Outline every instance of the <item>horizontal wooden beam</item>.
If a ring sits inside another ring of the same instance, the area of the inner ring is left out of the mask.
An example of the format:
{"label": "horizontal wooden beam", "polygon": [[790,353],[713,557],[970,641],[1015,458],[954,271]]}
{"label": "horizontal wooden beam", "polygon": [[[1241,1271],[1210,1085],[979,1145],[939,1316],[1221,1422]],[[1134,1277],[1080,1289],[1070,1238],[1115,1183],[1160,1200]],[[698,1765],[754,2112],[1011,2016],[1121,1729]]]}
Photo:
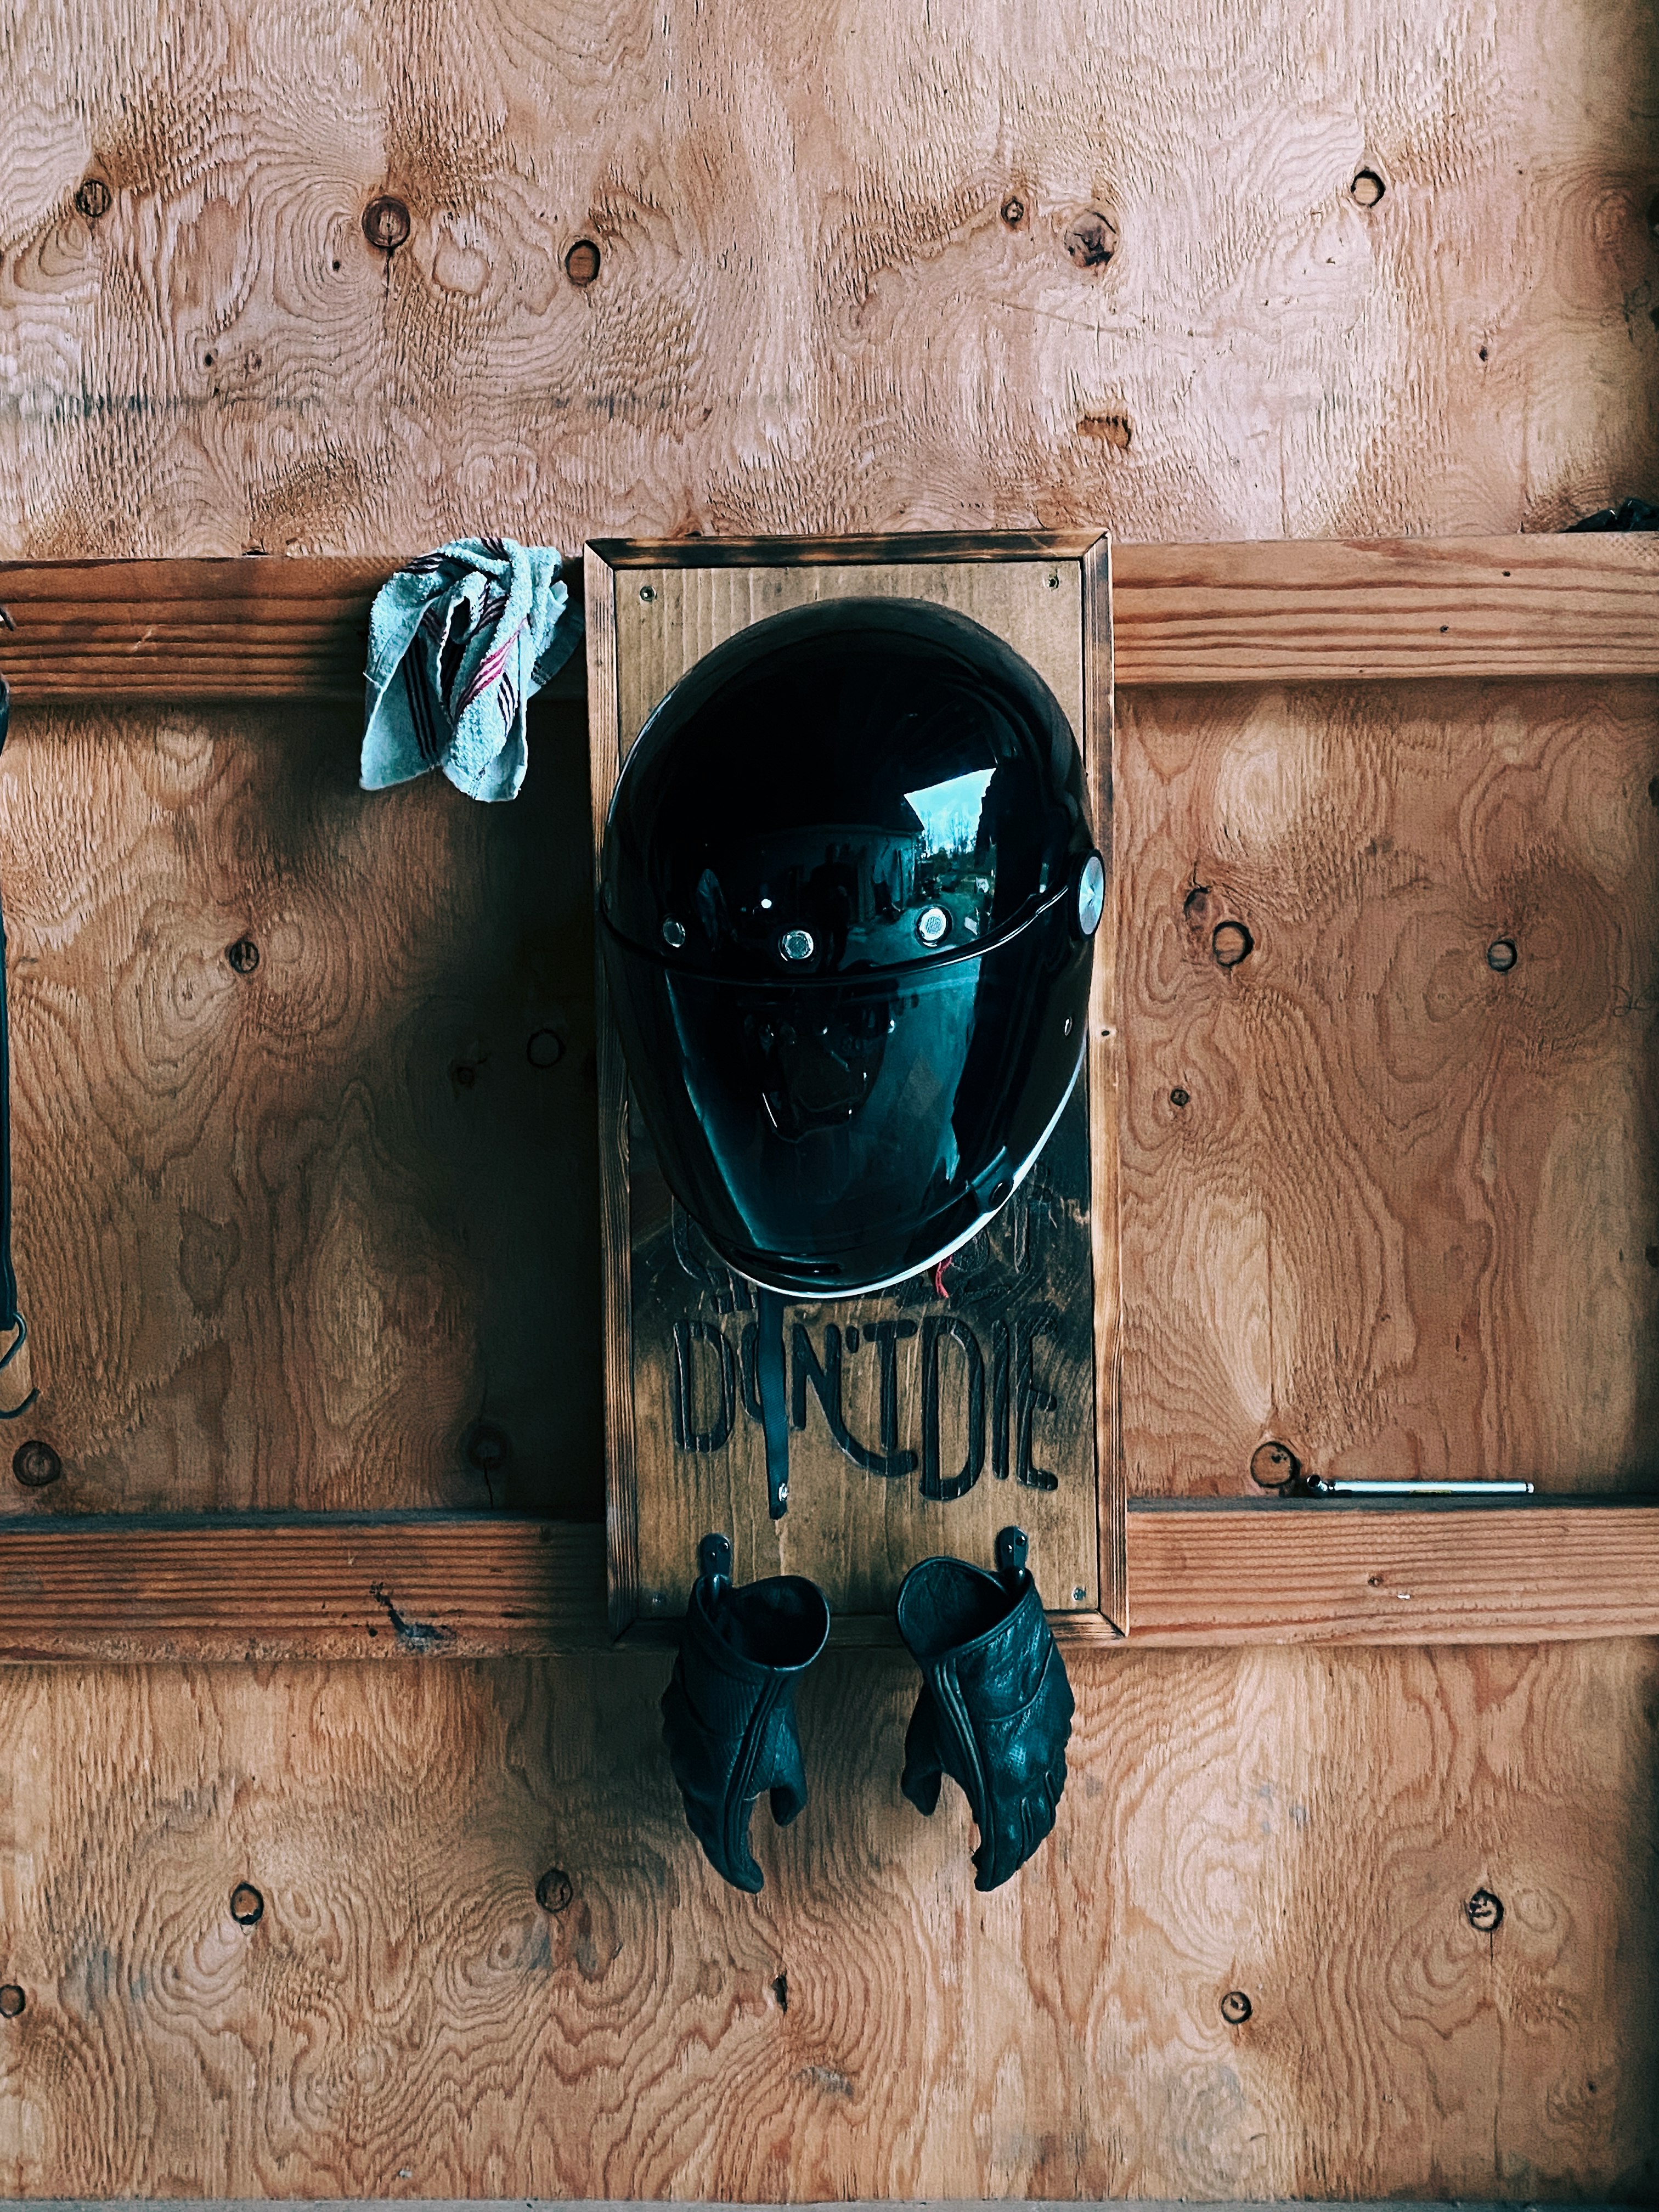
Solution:
{"label": "horizontal wooden beam", "polygon": [[0,563],[0,601],[8,619],[0,631],[0,665],[17,704],[76,701],[155,702],[362,696],[370,603],[397,562],[325,557],[244,557]]}
{"label": "horizontal wooden beam", "polygon": [[[608,1648],[603,1531],[599,1526],[466,1516],[246,1520],[28,1517],[0,1522],[0,1663],[549,1656]],[[1131,1646],[1194,1648],[1262,1644],[1486,1644],[1659,1634],[1659,1507],[1613,1504],[1368,1510],[1323,1504],[1192,1501],[1132,1508],[1127,1523]],[[1055,1615],[1055,1634],[1067,1645],[1124,1645],[1102,1617]],[[889,1620],[838,1622],[836,1643],[852,1646],[896,1643]],[[631,1635],[629,1643],[659,1646],[672,1632],[667,1625]]]}
{"label": "horizontal wooden beam", "polygon": [[[1112,551],[1117,685],[1659,674],[1659,538],[1594,534],[1480,539],[1273,542],[1226,545],[1119,545]],[[239,558],[0,563],[0,600],[13,627],[0,629],[0,665],[19,703],[359,697],[371,599],[395,559],[246,556]],[[556,682],[554,696],[579,696],[584,672],[577,654]],[[1015,536],[1011,549],[1022,558],[1044,540]],[[567,580],[580,593],[580,563],[572,562]]]}
{"label": "horizontal wooden beam", "polygon": [[[0,563],[0,671],[11,684],[15,703],[203,702],[295,698],[358,700],[362,696],[371,603],[398,563],[394,557],[243,557]],[[552,696],[584,696],[583,656],[577,652],[550,689]],[[583,590],[580,562],[566,571],[565,582],[578,602]]]}
{"label": "horizontal wooden beam", "polygon": [[362,1520],[322,1516],[230,1522],[94,1516],[0,1522],[0,1662],[376,1659],[431,1655],[465,1658],[548,1655],[607,1645],[604,1530],[596,1525],[461,1516],[388,1515]]}
{"label": "horizontal wooden beam", "polygon": [[1131,1509],[1127,1525],[1130,1642],[1137,1646],[1194,1647],[1268,1644],[1420,1644],[1512,1643],[1659,1634],[1659,1508],[1615,1503],[1365,1508],[1334,1501],[1158,1504]]}
{"label": "horizontal wooden beam", "polygon": [[1113,550],[1115,678],[1120,687],[1154,684],[1348,682],[1421,678],[1533,678],[1659,674],[1659,537],[1590,533],[1447,540],[1304,541],[1183,546],[1122,545]]}

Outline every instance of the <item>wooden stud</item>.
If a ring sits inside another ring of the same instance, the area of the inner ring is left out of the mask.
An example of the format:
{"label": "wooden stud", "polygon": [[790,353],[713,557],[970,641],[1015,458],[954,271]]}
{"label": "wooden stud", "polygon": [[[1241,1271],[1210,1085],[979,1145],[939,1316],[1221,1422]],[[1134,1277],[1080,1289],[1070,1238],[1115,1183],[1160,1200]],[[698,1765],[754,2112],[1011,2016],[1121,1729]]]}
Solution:
{"label": "wooden stud", "polygon": [[[1185,546],[1117,544],[1113,556],[1117,686],[1167,684],[1378,680],[1389,678],[1659,675],[1659,544],[1652,537],[1594,534],[1434,540],[1293,541]],[[188,700],[360,696],[370,600],[395,563],[390,559],[246,556],[240,558],[0,563],[0,600],[16,626],[0,636],[0,664],[21,706],[45,700]],[[841,561],[848,540],[774,540],[714,541],[690,540],[630,549],[633,566]],[[907,561],[985,559],[987,538],[923,533],[892,541]],[[1075,534],[1012,539],[1017,556],[1079,558],[1091,538]],[[568,696],[580,685],[580,665],[569,663],[552,690]]]}
{"label": "wooden stud", "polygon": [[[605,1650],[612,1641],[603,1592],[605,1537],[598,1524],[421,1515],[228,1522],[219,1517],[35,1519],[0,1524],[0,1663],[512,1657]],[[1591,1504],[1364,1508],[1334,1503],[1132,1502],[1127,1517],[1128,1573],[1134,1601],[1130,1646],[1194,1650],[1282,1644],[1333,1645],[1525,1644],[1659,1635],[1659,1510],[1613,1500]],[[832,1639],[841,1648],[892,1646],[897,1639],[890,1615],[838,1619]],[[1103,1615],[1054,1616],[1054,1632],[1067,1647],[1125,1644]],[[644,1625],[629,1641],[672,1642],[673,1627]]]}

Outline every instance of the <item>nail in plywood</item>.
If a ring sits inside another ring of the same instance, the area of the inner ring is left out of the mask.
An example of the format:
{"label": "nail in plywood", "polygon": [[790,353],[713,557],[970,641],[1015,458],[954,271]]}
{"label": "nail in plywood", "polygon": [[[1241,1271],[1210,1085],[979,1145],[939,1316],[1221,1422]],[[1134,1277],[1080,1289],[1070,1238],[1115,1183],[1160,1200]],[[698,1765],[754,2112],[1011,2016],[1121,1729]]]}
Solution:
{"label": "nail in plywood", "polygon": [[[1034,1568],[1051,1606],[1122,1618],[1115,1462],[1115,1206],[1109,1065],[1111,933],[1106,926],[1097,960],[1087,1077],[1026,1185],[955,1264],[948,1300],[924,1278],[873,1298],[788,1307],[785,1327],[792,1413],[789,1511],[780,1522],[768,1519],[763,1439],[751,1388],[757,1325],[750,1288],[715,1261],[664,1187],[637,1115],[629,1108],[614,1037],[600,1063],[606,1223],[608,1440],[613,1607],[617,1626],[678,1612],[706,1530],[731,1534],[738,1579],[781,1571],[811,1574],[838,1612],[869,1613],[890,1604],[908,1565],[940,1549],[989,1562],[996,1528],[1016,1520],[1032,1535]],[[619,764],[653,707],[702,656],[750,623],[810,601],[858,596],[933,601],[978,620],[1018,651],[1052,688],[1083,744],[1097,836],[1107,844],[1111,644],[1104,544],[957,540],[921,562],[878,540],[791,562],[780,547],[591,548],[588,580],[595,840],[602,836]],[[929,1473],[967,1479],[957,1496],[924,1494]],[[922,1465],[931,1431],[939,1467]]]}

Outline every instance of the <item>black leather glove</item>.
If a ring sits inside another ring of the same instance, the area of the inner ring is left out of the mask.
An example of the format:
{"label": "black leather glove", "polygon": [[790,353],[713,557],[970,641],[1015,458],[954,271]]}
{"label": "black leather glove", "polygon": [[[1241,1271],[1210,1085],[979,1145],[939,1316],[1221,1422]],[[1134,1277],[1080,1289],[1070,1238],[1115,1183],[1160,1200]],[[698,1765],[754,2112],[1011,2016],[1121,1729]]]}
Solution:
{"label": "black leather glove", "polygon": [[1004,1529],[997,1539],[998,1575],[949,1557],[923,1560],[907,1575],[896,1601],[899,1629],[925,1679],[907,1735],[902,1792],[924,1815],[936,1809],[943,1774],[951,1774],[967,1796],[981,1839],[973,1856],[978,1891],[992,1891],[1010,1878],[1050,1832],[1066,1777],[1065,1753],[1074,1703],[1061,1658],[1050,1633],[1035,1582],[1024,1566],[1028,1540],[1017,1529]]}
{"label": "black leather glove", "polygon": [[678,1656],[662,1701],[664,1738],[690,1823],[711,1863],[727,1882],[750,1893],[761,1891],[764,1879],[748,1847],[748,1833],[754,1800],[768,1790],[774,1819],[781,1826],[795,1820],[808,1797],[793,1708],[794,1685],[823,1648],[830,1626],[829,1605],[818,1586],[802,1577],[776,1577],[736,1588],[730,1582],[731,1548],[724,1536],[710,1536],[700,1547],[701,1574],[691,1593]]}

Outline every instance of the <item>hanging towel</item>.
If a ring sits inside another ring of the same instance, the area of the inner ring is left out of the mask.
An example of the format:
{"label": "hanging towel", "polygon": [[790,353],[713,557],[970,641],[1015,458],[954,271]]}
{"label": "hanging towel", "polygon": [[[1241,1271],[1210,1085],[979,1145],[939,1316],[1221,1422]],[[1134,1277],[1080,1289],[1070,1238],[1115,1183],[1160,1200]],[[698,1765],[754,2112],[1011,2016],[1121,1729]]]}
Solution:
{"label": "hanging towel", "polygon": [[580,612],[570,605],[557,551],[494,537],[458,540],[398,569],[377,593],[371,612],[361,781],[364,789],[380,789],[438,769],[468,796],[488,801],[511,800],[522,785],[526,763],[526,713],[528,700],[563,664],[583,635]]}

